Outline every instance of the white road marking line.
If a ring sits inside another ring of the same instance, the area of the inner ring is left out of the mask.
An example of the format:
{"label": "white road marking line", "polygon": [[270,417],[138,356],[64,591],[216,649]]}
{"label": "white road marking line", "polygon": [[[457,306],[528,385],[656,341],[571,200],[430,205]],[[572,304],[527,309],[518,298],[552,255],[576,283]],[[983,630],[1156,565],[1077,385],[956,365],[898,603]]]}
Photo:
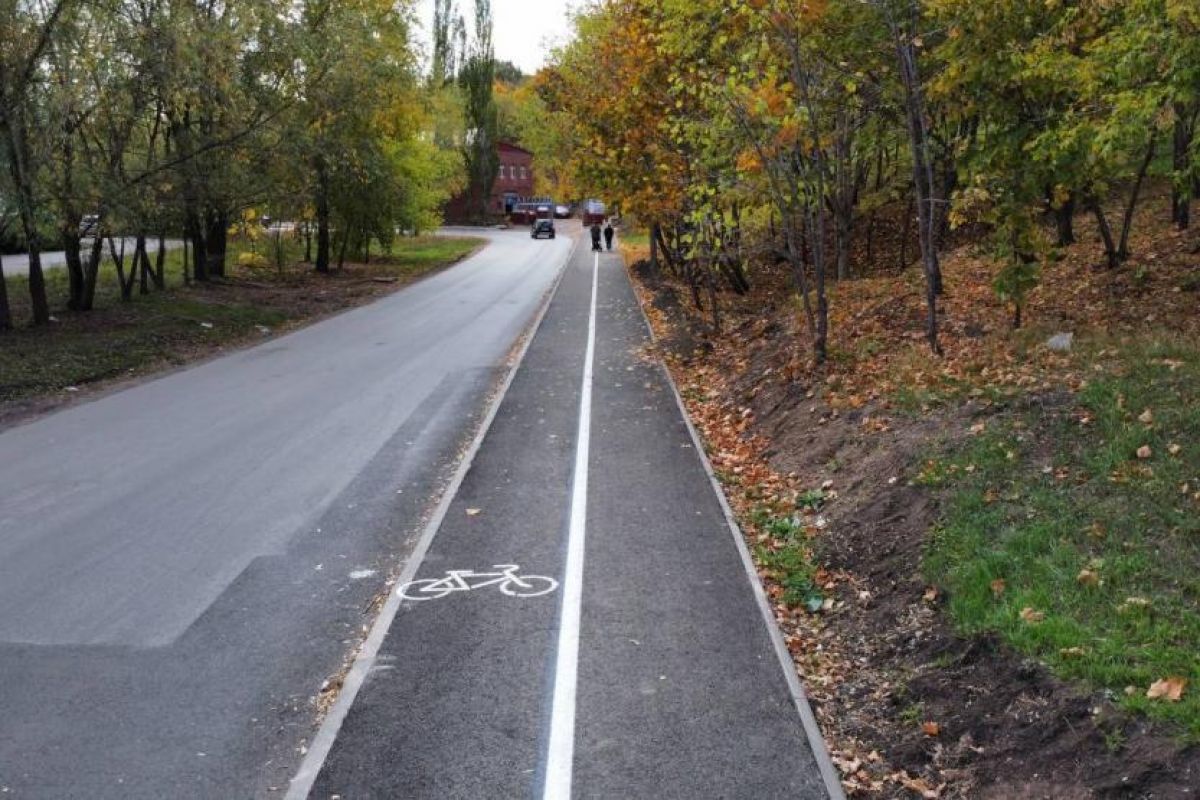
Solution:
{"label": "white road marking line", "polygon": [[571,793],[575,731],[576,697],[584,557],[594,354],[595,350],[599,253],[594,258],[587,344],[583,372],[565,568],[562,584],[562,601],[550,729],[543,794],[544,800],[569,800]]}
{"label": "white road marking line", "polygon": [[[396,592],[389,592],[388,598],[361,646],[336,701],[322,721],[286,793],[285,800],[307,800],[347,715],[367,677],[376,666],[378,653],[403,600]],[[576,239],[552,284],[543,297],[529,327],[518,337],[519,347],[495,396],[490,400],[486,413],[467,450],[460,460],[433,513],[397,579],[400,584],[413,579],[478,453],[506,395],[534,339],[538,333],[569,265],[582,240]]]}

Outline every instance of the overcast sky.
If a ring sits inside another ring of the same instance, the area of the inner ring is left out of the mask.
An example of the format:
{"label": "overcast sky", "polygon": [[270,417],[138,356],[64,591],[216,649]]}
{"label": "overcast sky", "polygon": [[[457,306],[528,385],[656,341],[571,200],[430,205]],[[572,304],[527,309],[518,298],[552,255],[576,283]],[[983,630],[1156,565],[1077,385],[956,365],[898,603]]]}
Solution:
{"label": "overcast sky", "polygon": [[[497,59],[511,61],[521,68],[524,73],[533,74],[542,66],[551,48],[564,42],[569,34],[567,15],[569,8],[578,5],[577,0],[491,0],[494,23],[493,41]],[[433,12],[433,0],[418,0],[417,7],[422,28],[420,35],[428,52]],[[470,29],[474,11],[474,0],[458,0],[458,7]]]}

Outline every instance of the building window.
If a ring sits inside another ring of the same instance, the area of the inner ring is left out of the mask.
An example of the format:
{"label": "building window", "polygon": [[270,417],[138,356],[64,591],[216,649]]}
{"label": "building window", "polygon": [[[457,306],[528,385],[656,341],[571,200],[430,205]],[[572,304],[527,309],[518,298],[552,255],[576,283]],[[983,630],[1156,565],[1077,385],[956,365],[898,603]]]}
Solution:
{"label": "building window", "polygon": [[525,166],[521,166],[520,171],[520,176],[522,180],[527,179],[527,171]]}

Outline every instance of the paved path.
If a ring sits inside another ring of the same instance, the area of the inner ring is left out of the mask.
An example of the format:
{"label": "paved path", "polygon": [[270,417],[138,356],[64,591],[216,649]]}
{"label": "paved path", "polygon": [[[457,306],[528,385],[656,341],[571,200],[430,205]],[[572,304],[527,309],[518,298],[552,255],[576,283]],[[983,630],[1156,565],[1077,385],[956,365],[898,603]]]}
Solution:
{"label": "paved path", "polygon": [[410,555],[430,503],[472,434],[515,340],[529,324],[569,253],[569,239],[533,242],[522,232],[492,232],[493,245],[471,259],[374,303],[285,336],[0,433],[0,796],[22,798],[272,798],[294,773],[314,719],[310,699],[350,652],[385,585],[386,574]]}
{"label": "paved path", "polygon": [[819,741],[812,742],[800,712],[808,712],[764,607],[760,593],[663,370],[643,354],[648,334],[618,255],[596,256],[582,249],[576,255],[445,516],[428,529],[424,558],[407,568],[407,600],[392,599],[291,789],[290,798],[754,798],[815,798],[841,794]]}
{"label": "paved path", "polygon": [[[29,267],[27,254],[13,254],[0,256],[0,264],[6,277],[27,275]],[[65,266],[66,260],[65,251],[47,251],[41,253],[41,264],[43,269],[55,269]],[[167,252],[183,247],[183,240],[169,239],[165,241]],[[158,249],[158,238],[149,238],[146,243],[147,253],[156,253]],[[124,242],[127,256],[131,255],[136,244],[135,238],[126,238]],[[103,258],[107,264],[109,256],[107,244],[105,244]],[[91,240],[84,240],[85,253],[91,246]],[[121,240],[114,240],[120,252]]]}

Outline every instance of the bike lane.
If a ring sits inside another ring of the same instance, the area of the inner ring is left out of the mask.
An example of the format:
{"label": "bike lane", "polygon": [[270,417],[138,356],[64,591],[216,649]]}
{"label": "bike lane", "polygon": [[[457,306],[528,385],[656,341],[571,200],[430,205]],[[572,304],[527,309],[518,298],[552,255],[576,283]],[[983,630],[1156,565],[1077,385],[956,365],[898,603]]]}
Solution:
{"label": "bike lane", "polygon": [[797,686],[786,677],[736,540],[662,368],[640,355],[649,335],[618,255],[577,251],[415,577],[433,581],[456,569],[492,573],[495,565],[519,564],[519,574],[553,577],[560,585],[540,597],[511,596],[492,585],[402,604],[307,796],[315,798],[672,797],[817,798],[839,793],[826,760],[815,754],[795,705]]}

